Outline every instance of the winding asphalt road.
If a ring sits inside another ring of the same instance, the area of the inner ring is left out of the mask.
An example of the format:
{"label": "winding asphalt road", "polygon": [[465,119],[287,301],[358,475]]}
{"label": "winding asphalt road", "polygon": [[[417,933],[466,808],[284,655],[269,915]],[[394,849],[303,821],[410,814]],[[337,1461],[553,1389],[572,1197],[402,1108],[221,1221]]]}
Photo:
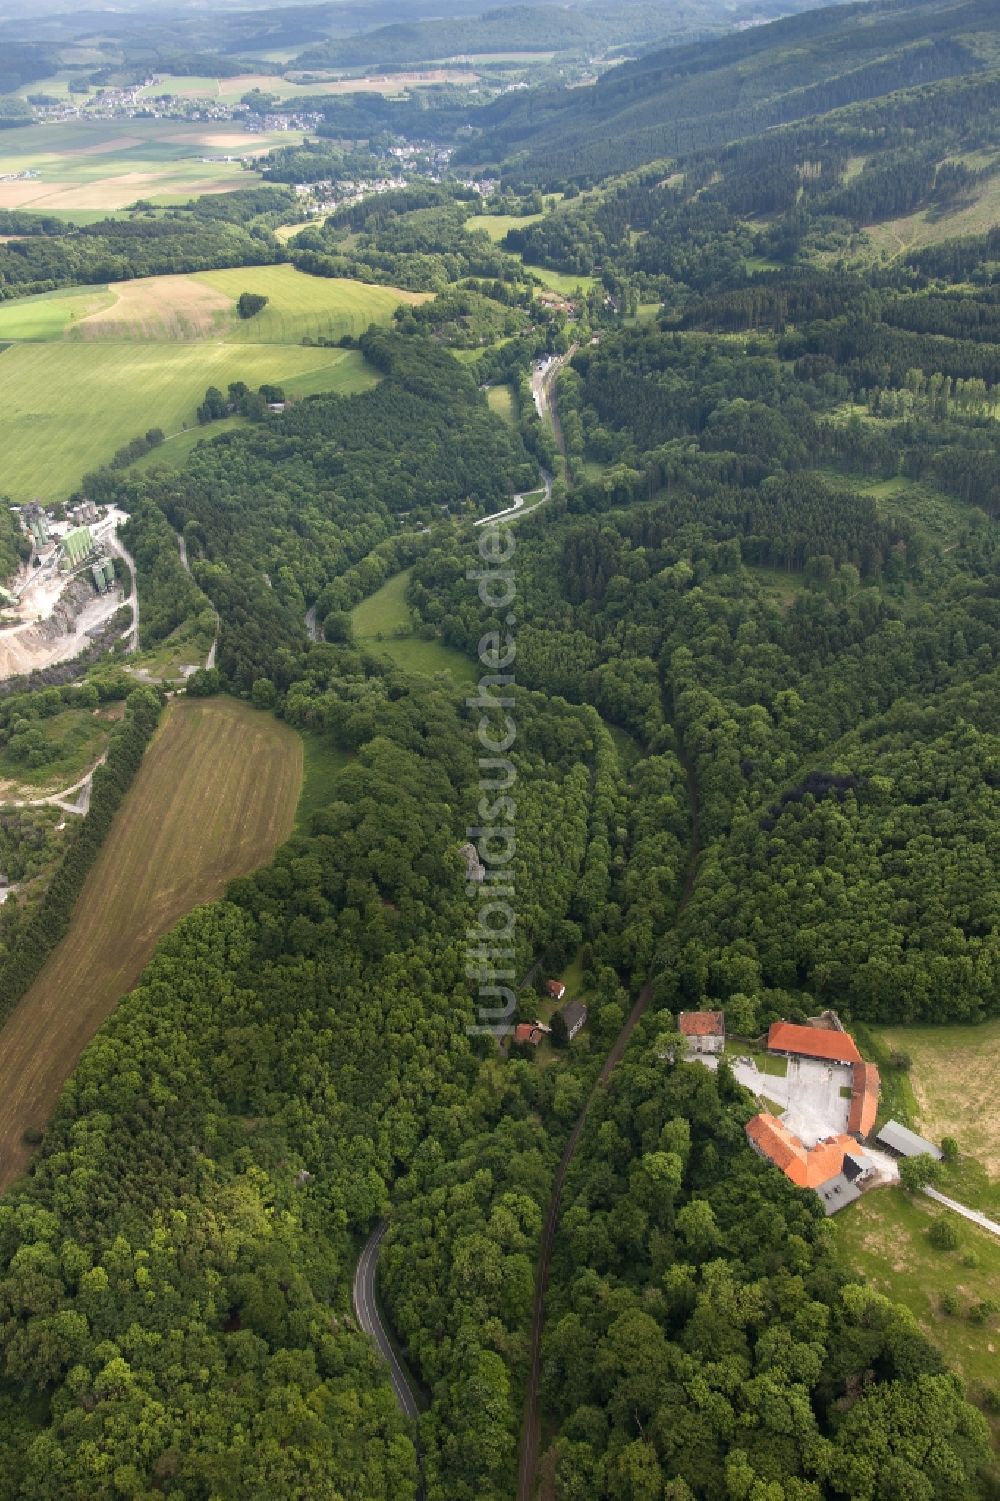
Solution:
{"label": "winding asphalt road", "polygon": [[414,1420],[419,1416],[420,1408],[403,1366],[394,1349],[379,1312],[376,1291],[376,1279],[379,1248],[387,1228],[387,1221],[381,1221],[372,1232],[361,1253],[355,1273],[353,1285],[353,1303],[357,1320],[362,1330],[371,1337],[386,1363],[398,1404],[405,1416]]}

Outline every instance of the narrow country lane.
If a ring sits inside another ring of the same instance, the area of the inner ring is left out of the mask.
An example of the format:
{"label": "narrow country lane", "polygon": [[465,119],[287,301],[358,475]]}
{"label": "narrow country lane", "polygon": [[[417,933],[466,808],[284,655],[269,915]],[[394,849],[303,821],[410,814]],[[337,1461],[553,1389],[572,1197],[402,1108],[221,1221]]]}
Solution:
{"label": "narrow country lane", "polygon": [[408,1375],[394,1349],[379,1312],[376,1290],[376,1278],[379,1247],[387,1229],[387,1222],[383,1220],[375,1227],[364,1246],[358,1261],[353,1284],[353,1302],[356,1318],[362,1330],[374,1341],[388,1368],[390,1378],[398,1404],[405,1416],[414,1420],[419,1416],[420,1408]]}

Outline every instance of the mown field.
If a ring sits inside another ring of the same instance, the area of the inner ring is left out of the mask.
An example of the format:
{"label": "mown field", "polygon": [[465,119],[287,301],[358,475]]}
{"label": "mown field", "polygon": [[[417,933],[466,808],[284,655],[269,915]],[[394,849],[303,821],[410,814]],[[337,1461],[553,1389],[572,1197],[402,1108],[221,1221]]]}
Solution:
{"label": "mown field", "polygon": [[0,182],[0,206],[91,217],[108,210],[121,210],[140,197],[160,205],[181,202],[197,195],[255,186],[260,177],[242,166],[241,157],[257,157],[278,144],[291,145],[302,139],[302,132],[250,133],[230,122],[188,122],[176,120],[84,120],[48,122],[0,133],[0,176],[29,169],[38,175],[31,178]]}
{"label": "mown field", "polygon": [[378,591],[357,605],[350,615],[354,639],[384,653],[406,671],[431,676],[439,672],[448,672],[459,686],[474,684],[477,679],[476,664],[462,653],[437,640],[423,638],[414,632],[411,611],[404,597],[411,570],[405,570],[389,579]]}
{"label": "mown field", "polygon": [[297,343],[305,336],[338,339],[345,334],[360,335],[373,323],[388,324],[396,308],[404,302],[411,305],[427,301],[431,294],[407,292],[393,287],[376,286],[348,279],[332,279],[310,276],[287,265],[200,272],[191,279],[223,297],[231,307],[244,290],[268,296],[268,306],[249,320],[235,319],[224,335],[227,339],[248,343]]}
{"label": "mown field", "polygon": [[991,1176],[1000,1178],[1000,1098],[996,1089],[1000,1069],[1000,1019],[973,1026],[883,1028],[881,1035],[889,1048],[908,1055],[913,1062],[907,1077],[917,1107],[917,1128],[934,1141],[950,1135],[958,1141],[961,1150],[978,1160]]}
{"label": "mown field", "polygon": [[0,1189],[7,1187],[29,1160],[23,1131],[43,1127],[83,1049],[123,995],[136,983],[159,938],[193,907],[218,897],[229,880],[262,865],[292,829],[302,779],[303,757],[301,737],[273,718],[230,699],[179,700],[170,705],[81,895],[69,931],[0,1033]]}
{"label": "mown field", "polygon": [[196,408],[210,383],[224,390],[231,381],[242,380],[253,388],[264,382],[280,382],[288,392],[304,396],[325,390],[352,391],[369,387],[375,378],[356,351],[261,344],[138,342],[81,343],[57,342],[11,344],[0,353],[0,399],[4,412],[3,489],[16,504],[38,496],[50,501],[66,498],[88,472],[106,462],[121,445],[153,426],[170,433],[196,427]]}

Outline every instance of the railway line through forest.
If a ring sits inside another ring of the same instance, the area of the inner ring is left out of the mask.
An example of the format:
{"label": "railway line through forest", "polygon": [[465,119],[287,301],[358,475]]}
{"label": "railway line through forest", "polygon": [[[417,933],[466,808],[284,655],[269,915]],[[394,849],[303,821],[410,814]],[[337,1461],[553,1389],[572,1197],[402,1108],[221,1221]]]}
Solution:
{"label": "railway line through forest", "polygon": [[[539,1395],[541,1368],[541,1350],[545,1319],[545,1302],[565,1183],[592,1105],[599,1094],[607,1085],[652,997],[652,979],[646,982],[609,1051],[598,1076],[571,1130],[556,1170],[544,1223],[537,1265],[532,1315],[529,1376],[525,1392],[519,1453],[517,1501],[533,1501],[540,1444]],[[698,789],[693,767],[686,755],[678,752],[687,780],[691,827],[688,861],[674,916],[675,926],[693,894],[700,854]]]}

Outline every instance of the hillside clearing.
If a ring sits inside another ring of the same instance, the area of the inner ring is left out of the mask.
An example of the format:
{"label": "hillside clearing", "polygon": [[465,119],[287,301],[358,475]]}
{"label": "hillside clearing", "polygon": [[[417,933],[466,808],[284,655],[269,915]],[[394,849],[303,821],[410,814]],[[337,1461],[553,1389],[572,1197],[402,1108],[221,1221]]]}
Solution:
{"label": "hillside clearing", "polygon": [[475,684],[476,664],[462,653],[438,640],[417,635],[413,628],[413,617],[404,596],[412,570],[405,570],[390,578],[380,589],[357,605],[351,613],[352,634],[357,642],[389,656],[402,670],[430,677],[439,672],[448,672],[458,685]]}
{"label": "hillside clearing", "polygon": [[[1000,1382],[1000,1357],[997,1352],[997,1320],[994,1315],[981,1325],[968,1320],[968,1310],[977,1303],[995,1298],[1000,1278],[1000,1241],[918,1195],[911,1197],[898,1187],[871,1191],[834,1218],[831,1232],[847,1266],[873,1288],[910,1309],[928,1338],[968,1383],[973,1400],[981,1401],[986,1390],[995,1390]],[[960,1239],[957,1251],[939,1251],[930,1244],[926,1235],[934,1221],[944,1215],[957,1227]],[[957,1297],[961,1311],[956,1315],[943,1314],[940,1297],[946,1290]],[[971,1254],[976,1264],[970,1268],[963,1259]]]}
{"label": "hillside clearing", "polygon": [[159,938],[193,907],[218,897],[229,880],[261,866],[291,831],[302,778],[303,753],[300,737],[273,718],[229,699],[179,700],[170,705],[85,885],[68,932],[3,1028],[0,1050],[0,1188],[8,1187],[31,1155],[21,1136],[26,1129],[43,1127],[82,1051],[120,999],[137,981]]}

